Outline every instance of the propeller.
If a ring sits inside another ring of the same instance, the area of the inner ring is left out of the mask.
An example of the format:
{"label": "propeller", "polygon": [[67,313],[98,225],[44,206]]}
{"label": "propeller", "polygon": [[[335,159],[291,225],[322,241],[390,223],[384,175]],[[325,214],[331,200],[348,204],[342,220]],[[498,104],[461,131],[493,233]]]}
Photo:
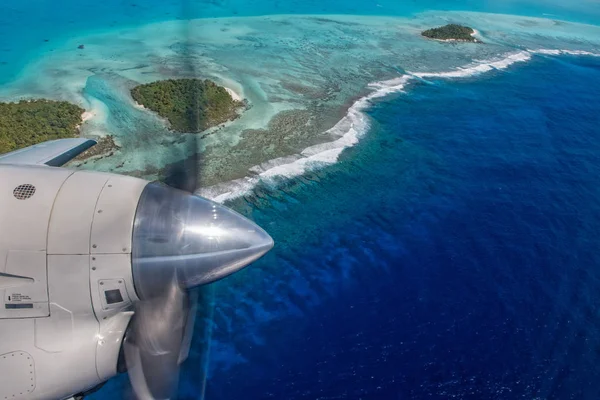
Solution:
{"label": "propeller", "polygon": [[189,296],[176,284],[168,283],[164,294],[156,298],[137,302],[134,316],[131,323],[130,330],[124,343],[124,350],[130,381],[136,397],[141,400],[152,399],[168,399],[172,397],[178,381],[179,360],[187,321],[190,317]]}
{"label": "propeller", "polygon": [[[148,184],[140,199],[134,223],[132,265],[135,290],[140,300],[134,304],[134,313],[123,344],[123,350],[131,384],[135,396],[141,400],[160,400],[173,398],[177,387],[180,364],[187,358],[193,333],[198,297],[196,287],[216,281],[244,267],[262,256],[273,247],[273,241],[269,235],[251,221],[229,209],[194,194],[199,177],[199,165],[197,135],[192,133],[186,140],[188,150],[172,145],[170,159],[182,160],[169,165],[163,171],[162,183]],[[194,63],[187,57],[187,66],[193,73]]]}
{"label": "propeller", "polygon": [[[172,397],[177,386],[180,363],[186,358],[194,325],[195,307],[194,300],[197,296],[190,297],[187,291],[180,286],[175,268],[166,268],[163,272],[163,285],[153,290],[137,288],[141,284],[136,281],[136,290],[141,298],[134,306],[135,313],[133,317],[123,346],[131,386],[136,397],[141,400],[160,399],[168,399]],[[197,152],[193,147],[192,156],[179,163],[168,165],[163,172],[163,182],[171,187],[191,193],[195,191],[198,174],[197,169]],[[147,240],[161,244],[168,243],[171,238],[148,232]],[[135,247],[132,255],[133,259],[139,258],[141,249]],[[180,210],[174,210],[174,218],[183,218]],[[175,251],[173,255],[180,255],[181,251]],[[195,145],[194,138],[191,148]]]}
{"label": "propeller", "polygon": [[[177,188],[158,183],[150,183],[145,188],[138,203],[133,230],[132,267],[135,290],[140,300],[134,304],[135,311],[124,344],[124,353],[132,387],[137,397],[142,400],[172,398],[177,382],[179,364],[187,358],[195,318],[196,295],[192,290],[197,287],[223,278],[241,269],[262,256],[273,247],[273,241],[269,235],[254,223],[226,207]],[[170,173],[165,182],[190,182],[187,176],[196,174],[196,169],[189,166],[197,164],[197,159],[188,164],[188,168],[178,167],[169,168]],[[186,175],[179,178],[179,172]]]}

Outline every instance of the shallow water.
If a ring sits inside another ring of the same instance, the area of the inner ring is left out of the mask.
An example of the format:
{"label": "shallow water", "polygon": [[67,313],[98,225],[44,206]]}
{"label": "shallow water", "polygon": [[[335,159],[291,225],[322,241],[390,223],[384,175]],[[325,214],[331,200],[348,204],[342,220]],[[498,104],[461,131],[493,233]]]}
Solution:
{"label": "shallow water", "polygon": [[[344,124],[336,126],[355,100],[377,89],[369,84],[401,78],[408,73],[453,71],[460,67],[482,64],[488,68],[503,68],[506,60],[524,50],[555,49],[600,53],[600,27],[550,20],[465,12],[426,12],[410,18],[338,15],[317,16],[311,15],[214,18],[161,22],[126,28],[121,27],[70,39],[40,55],[23,70],[17,79],[0,87],[0,98],[8,100],[35,97],[47,97],[72,101],[91,111],[96,117],[83,125],[83,134],[90,136],[114,135],[121,149],[112,156],[89,161],[82,167],[152,178],[164,165],[182,160],[190,150],[171,151],[174,142],[190,140],[175,137],[155,115],[136,106],[128,92],[134,85],[159,79],[193,76],[212,79],[237,91],[248,101],[249,109],[233,123],[199,135],[202,161],[201,193],[212,198],[223,198],[251,189],[257,180],[245,178],[261,172],[260,178],[268,178],[276,173],[288,176],[300,173],[310,165],[335,162],[340,151],[315,155],[316,149],[332,150],[326,147],[308,147],[337,140],[346,133],[364,134],[367,125],[359,128]],[[457,21],[468,24],[478,29],[485,44],[450,44],[426,40],[419,35],[424,28]],[[289,167],[290,158],[299,162]],[[392,91],[388,86],[381,93]]]}

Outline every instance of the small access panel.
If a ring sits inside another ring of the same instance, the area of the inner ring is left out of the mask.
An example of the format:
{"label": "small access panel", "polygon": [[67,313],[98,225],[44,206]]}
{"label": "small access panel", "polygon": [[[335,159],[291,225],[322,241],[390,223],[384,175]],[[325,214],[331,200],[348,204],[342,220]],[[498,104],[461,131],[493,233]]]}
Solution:
{"label": "small access panel", "polygon": [[127,307],[132,303],[127,293],[125,284],[123,279],[106,279],[97,281],[103,310],[119,309]]}

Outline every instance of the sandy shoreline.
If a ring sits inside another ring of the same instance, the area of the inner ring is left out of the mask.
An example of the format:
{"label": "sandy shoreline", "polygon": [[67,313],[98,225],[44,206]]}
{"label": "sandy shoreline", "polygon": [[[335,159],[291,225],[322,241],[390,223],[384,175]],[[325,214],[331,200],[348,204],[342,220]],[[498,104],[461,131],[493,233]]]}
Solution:
{"label": "sandy shoreline", "polygon": [[85,122],[90,120],[97,116],[96,112],[92,111],[87,111],[86,109],[86,111],[82,113],[81,117],[82,119],[82,123],[86,123]]}
{"label": "sandy shoreline", "polygon": [[476,29],[472,28],[473,32],[470,36],[472,36],[475,40],[475,42],[469,41],[470,40],[454,39],[438,39],[434,38],[431,40],[434,40],[440,42],[451,43],[455,42],[464,43],[481,43],[481,41],[478,37],[480,36],[480,32]]}
{"label": "sandy shoreline", "polygon": [[224,87],[225,89],[230,95],[234,101],[243,101],[243,98],[236,92],[232,89],[227,87]]}

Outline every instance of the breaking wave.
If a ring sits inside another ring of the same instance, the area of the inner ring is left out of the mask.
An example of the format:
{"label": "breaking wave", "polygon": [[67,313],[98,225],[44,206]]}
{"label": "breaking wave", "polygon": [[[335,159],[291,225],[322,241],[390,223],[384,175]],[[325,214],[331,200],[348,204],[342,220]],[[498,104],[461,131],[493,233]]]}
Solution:
{"label": "breaking wave", "polygon": [[536,50],[529,50],[529,52],[534,54],[549,55],[568,55],[583,56],[587,56],[600,57],[600,54],[582,50],[570,50],[548,49],[538,49]]}
{"label": "breaking wave", "polygon": [[500,70],[505,69],[516,63],[529,61],[533,55],[527,51],[519,51],[521,52],[509,54],[503,58],[495,60],[490,60],[475,62],[469,65],[455,69],[455,70],[443,72],[423,73],[414,73],[413,75],[420,78],[459,78],[468,77],[495,70]]}
{"label": "breaking wave", "polygon": [[330,142],[308,147],[299,154],[275,159],[256,166],[250,169],[250,176],[200,189],[197,193],[202,196],[218,202],[223,202],[249,193],[259,182],[276,183],[276,179],[297,177],[311,170],[335,163],[344,149],[354,146],[369,129],[369,120],[367,115],[364,111],[371,105],[371,101],[394,93],[402,92],[410,81],[416,79],[439,78],[464,78],[474,76],[492,71],[505,69],[514,64],[530,61],[534,54],[553,55],[585,55],[600,56],[600,54],[583,51],[538,49],[540,50],[525,50],[508,54],[496,59],[479,61],[450,71],[436,72],[420,72],[408,73],[394,79],[371,83],[367,86],[372,92],[356,101],[348,110],[347,115],[333,127],[326,132],[337,139]]}

